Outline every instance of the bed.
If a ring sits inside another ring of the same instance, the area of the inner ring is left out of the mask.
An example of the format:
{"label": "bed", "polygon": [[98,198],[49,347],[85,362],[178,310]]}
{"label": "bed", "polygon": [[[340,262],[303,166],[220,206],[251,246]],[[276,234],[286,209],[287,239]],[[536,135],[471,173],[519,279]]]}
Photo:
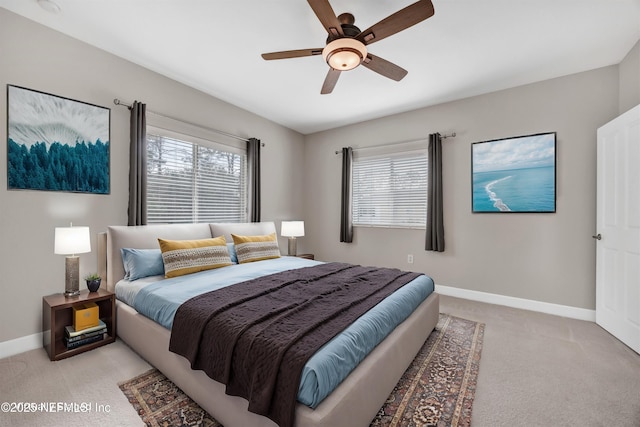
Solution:
{"label": "bed", "polygon": [[[295,404],[295,426],[323,426],[339,427],[368,426],[437,323],[439,312],[438,295],[433,291],[424,301],[360,362],[336,388],[313,409],[301,403]],[[202,370],[193,370],[186,358],[169,351],[171,336],[170,330],[151,319],[119,299],[117,303],[117,336],[170,379],[205,410],[227,427],[265,426],[274,427],[276,423],[268,418],[248,411],[248,402],[243,398],[226,394],[224,385],[211,379]],[[115,291],[117,283],[124,282],[125,272],[121,252],[123,248],[143,249],[158,248],[158,238],[181,240],[210,239],[222,235],[229,242],[233,242],[231,234],[250,236],[268,235],[276,231],[273,222],[226,224],[221,223],[156,225],[135,227],[113,226],[99,236],[100,271],[106,279],[107,290]],[[281,263],[299,263],[298,259],[282,259]]]}

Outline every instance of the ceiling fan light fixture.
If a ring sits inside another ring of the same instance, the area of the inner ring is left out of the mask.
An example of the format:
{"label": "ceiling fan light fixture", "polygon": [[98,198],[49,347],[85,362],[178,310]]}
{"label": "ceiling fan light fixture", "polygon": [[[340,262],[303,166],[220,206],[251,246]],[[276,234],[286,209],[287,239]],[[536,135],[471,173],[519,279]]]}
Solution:
{"label": "ceiling fan light fixture", "polygon": [[355,39],[346,37],[334,40],[327,44],[322,53],[324,59],[331,68],[341,71],[348,71],[358,66],[367,55],[367,50],[364,44]]}

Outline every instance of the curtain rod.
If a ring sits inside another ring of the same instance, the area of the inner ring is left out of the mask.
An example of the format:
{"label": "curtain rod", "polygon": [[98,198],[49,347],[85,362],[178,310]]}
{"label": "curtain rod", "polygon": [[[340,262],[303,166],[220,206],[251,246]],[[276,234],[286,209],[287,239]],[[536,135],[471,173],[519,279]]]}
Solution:
{"label": "curtain rod", "polygon": [[[408,144],[414,142],[421,141],[419,140],[415,140],[411,141],[405,141],[393,143],[383,144],[377,145],[358,148],[353,148],[354,151],[372,148],[386,147],[391,146],[403,144]],[[454,132],[448,135],[441,135],[441,139],[451,138],[456,136],[456,132]],[[340,150],[336,150],[335,153],[337,155],[342,153],[342,151]]]}
{"label": "curtain rod", "polygon": [[[232,134],[222,131],[197,124],[174,118],[157,113],[152,111],[147,111],[150,113],[160,117],[166,118],[171,120],[175,120],[194,126],[198,127],[232,138],[236,139],[241,141],[248,142],[248,139]],[[124,103],[118,99],[116,97],[113,101],[115,105],[124,106],[131,110],[132,105]],[[265,144],[261,142],[261,146],[265,146]]]}

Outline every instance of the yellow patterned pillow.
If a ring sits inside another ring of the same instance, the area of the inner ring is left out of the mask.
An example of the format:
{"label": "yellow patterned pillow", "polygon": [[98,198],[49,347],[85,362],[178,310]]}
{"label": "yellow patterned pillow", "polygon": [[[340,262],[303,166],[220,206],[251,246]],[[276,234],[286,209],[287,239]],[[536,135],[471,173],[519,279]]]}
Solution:
{"label": "yellow patterned pillow", "polygon": [[269,235],[259,236],[242,236],[231,234],[234,241],[237,257],[239,263],[245,263],[269,259],[278,258],[280,257],[280,252],[275,232]]}
{"label": "yellow patterned pillow", "polygon": [[216,268],[232,265],[232,264],[224,236],[215,238],[195,240],[172,240],[158,239],[164,264],[166,278],[170,278]]}

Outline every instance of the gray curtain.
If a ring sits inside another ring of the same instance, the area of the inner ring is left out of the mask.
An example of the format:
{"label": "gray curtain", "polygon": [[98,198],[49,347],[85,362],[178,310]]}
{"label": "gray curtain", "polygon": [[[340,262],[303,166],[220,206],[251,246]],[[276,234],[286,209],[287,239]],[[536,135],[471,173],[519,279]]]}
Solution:
{"label": "gray curtain", "polygon": [[351,243],[353,239],[352,210],[351,198],[352,192],[352,186],[351,182],[352,178],[352,169],[353,151],[351,147],[342,147],[342,175],[341,198],[341,215],[340,238],[340,242]]}
{"label": "gray curtain", "polygon": [[427,207],[426,239],[425,250],[432,251],[443,252],[445,248],[443,217],[442,165],[442,140],[439,133],[429,134],[428,155],[428,184]]}
{"label": "gray curtain", "polygon": [[260,162],[260,155],[261,141],[255,138],[250,138],[247,143],[247,153],[249,192],[249,206],[250,222],[260,222],[261,212],[261,195]]}
{"label": "gray curtain", "polygon": [[129,186],[128,225],[147,225],[147,207],[146,203],[147,193],[147,179],[146,126],[146,105],[135,100],[130,110],[130,153]]}

